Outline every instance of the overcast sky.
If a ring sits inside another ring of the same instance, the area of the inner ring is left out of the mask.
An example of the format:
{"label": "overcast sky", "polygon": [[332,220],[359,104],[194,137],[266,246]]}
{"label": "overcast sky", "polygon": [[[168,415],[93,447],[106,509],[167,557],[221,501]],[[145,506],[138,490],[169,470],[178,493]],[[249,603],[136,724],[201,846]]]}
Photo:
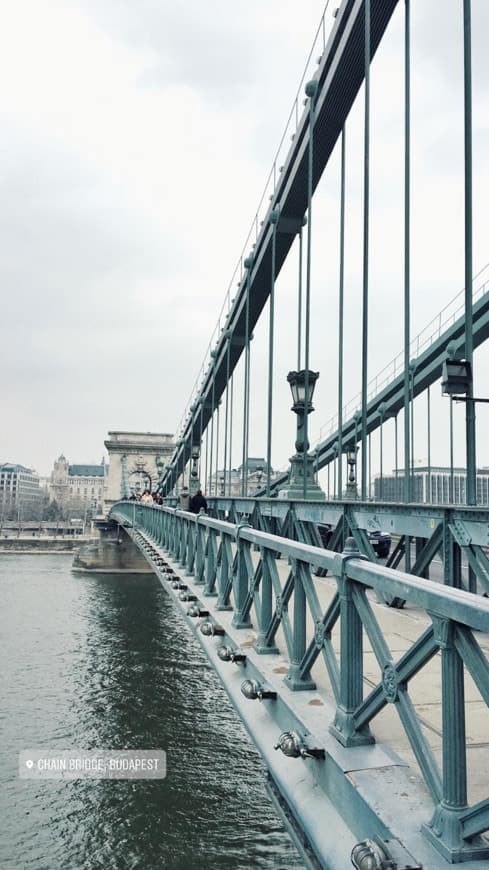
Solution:
{"label": "overcast sky", "polygon": [[[101,461],[106,433],[111,429],[174,432],[189,396],[264,185],[324,7],[324,1],[256,0],[170,2],[166,0],[0,0],[0,118],[2,130],[0,161],[2,406],[0,461],[17,461],[49,474],[54,459],[62,450],[71,462]],[[413,1],[413,331],[420,329],[463,287],[463,170],[461,0],[444,0],[442,21],[439,0]],[[402,28],[404,3],[400,3],[372,69],[371,376],[402,349]],[[336,152],[316,193],[314,218],[312,366],[320,371],[312,435],[336,412],[336,339],[339,160]],[[348,124],[347,314],[348,318],[346,402],[360,387],[358,343],[361,288],[362,92]],[[487,238],[489,190],[489,134],[487,40],[489,17],[486,0],[474,0],[474,272],[489,260]],[[295,431],[285,374],[294,367],[296,258],[293,252],[277,284],[277,336],[274,465],[283,467],[292,449]],[[253,404],[250,453],[264,455],[265,357],[266,316],[256,331],[252,367]],[[479,354],[476,387],[487,395],[487,355]],[[446,462],[444,423],[440,423],[439,462]]]}

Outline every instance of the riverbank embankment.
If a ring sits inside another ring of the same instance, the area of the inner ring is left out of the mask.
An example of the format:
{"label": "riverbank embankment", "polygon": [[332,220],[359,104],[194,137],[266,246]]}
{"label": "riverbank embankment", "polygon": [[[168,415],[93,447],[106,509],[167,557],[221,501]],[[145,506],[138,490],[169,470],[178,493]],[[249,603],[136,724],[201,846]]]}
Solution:
{"label": "riverbank embankment", "polygon": [[60,536],[31,536],[7,537],[0,538],[0,555],[4,553],[60,553],[76,551],[82,544],[88,543],[94,540],[94,536],[89,536],[77,535],[76,537]]}

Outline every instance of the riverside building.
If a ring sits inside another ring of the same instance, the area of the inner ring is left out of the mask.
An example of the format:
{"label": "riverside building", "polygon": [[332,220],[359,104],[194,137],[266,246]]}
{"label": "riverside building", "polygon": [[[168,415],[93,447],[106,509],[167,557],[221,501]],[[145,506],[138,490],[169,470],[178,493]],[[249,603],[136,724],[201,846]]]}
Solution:
{"label": "riverside building", "polygon": [[[418,503],[447,504],[466,504],[466,468],[456,467],[452,468],[432,466],[423,466],[413,468],[411,484],[412,501]],[[374,496],[376,500],[401,503],[404,499],[404,473],[400,469],[397,475],[393,474],[377,477],[374,481]],[[483,468],[477,470],[476,485],[476,501],[478,505],[489,505],[489,468]]]}
{"label": "riverside building", "polygon": [[41,503],[43,494],[40,485],[39,475],[33,470],[17,463],[2,463],[0,467],[0,509],[3,517],[13,513],[29,514],[38,509]]}
{"label": "riverside building", "polygon": [[92,464],[75,464],[71,465],[62,453],[55,462],[48,487],[49,496],[51,501],[55,501],[62,507],[69,507],[90,508],[92,513],[98,513],[102,511],[104,496],[104,488],[108,469],[103,458],[100,465]]}

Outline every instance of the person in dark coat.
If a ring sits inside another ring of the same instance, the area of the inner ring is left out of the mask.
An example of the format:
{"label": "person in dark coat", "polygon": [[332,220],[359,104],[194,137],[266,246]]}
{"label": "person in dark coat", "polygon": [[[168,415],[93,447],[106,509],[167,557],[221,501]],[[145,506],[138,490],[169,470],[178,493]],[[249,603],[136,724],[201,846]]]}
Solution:
{"label": "person in dark coat", "polygon": [[200,489],[199,489],[191,499],[190,502],[190,511],[196,514],[198,514],[202,508],[206,513],[208,508],[207,502]]}

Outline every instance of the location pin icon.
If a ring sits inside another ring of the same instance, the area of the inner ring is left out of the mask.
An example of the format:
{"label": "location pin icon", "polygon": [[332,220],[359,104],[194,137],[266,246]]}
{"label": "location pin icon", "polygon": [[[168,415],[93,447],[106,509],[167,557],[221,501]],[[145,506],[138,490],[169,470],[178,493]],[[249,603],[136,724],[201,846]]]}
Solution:
{"label": "location pin icon", "polygon": [[34,763],[33,761],[29,759],[29,760],[26,761],[26,767],[30,769],[33,767]]}

